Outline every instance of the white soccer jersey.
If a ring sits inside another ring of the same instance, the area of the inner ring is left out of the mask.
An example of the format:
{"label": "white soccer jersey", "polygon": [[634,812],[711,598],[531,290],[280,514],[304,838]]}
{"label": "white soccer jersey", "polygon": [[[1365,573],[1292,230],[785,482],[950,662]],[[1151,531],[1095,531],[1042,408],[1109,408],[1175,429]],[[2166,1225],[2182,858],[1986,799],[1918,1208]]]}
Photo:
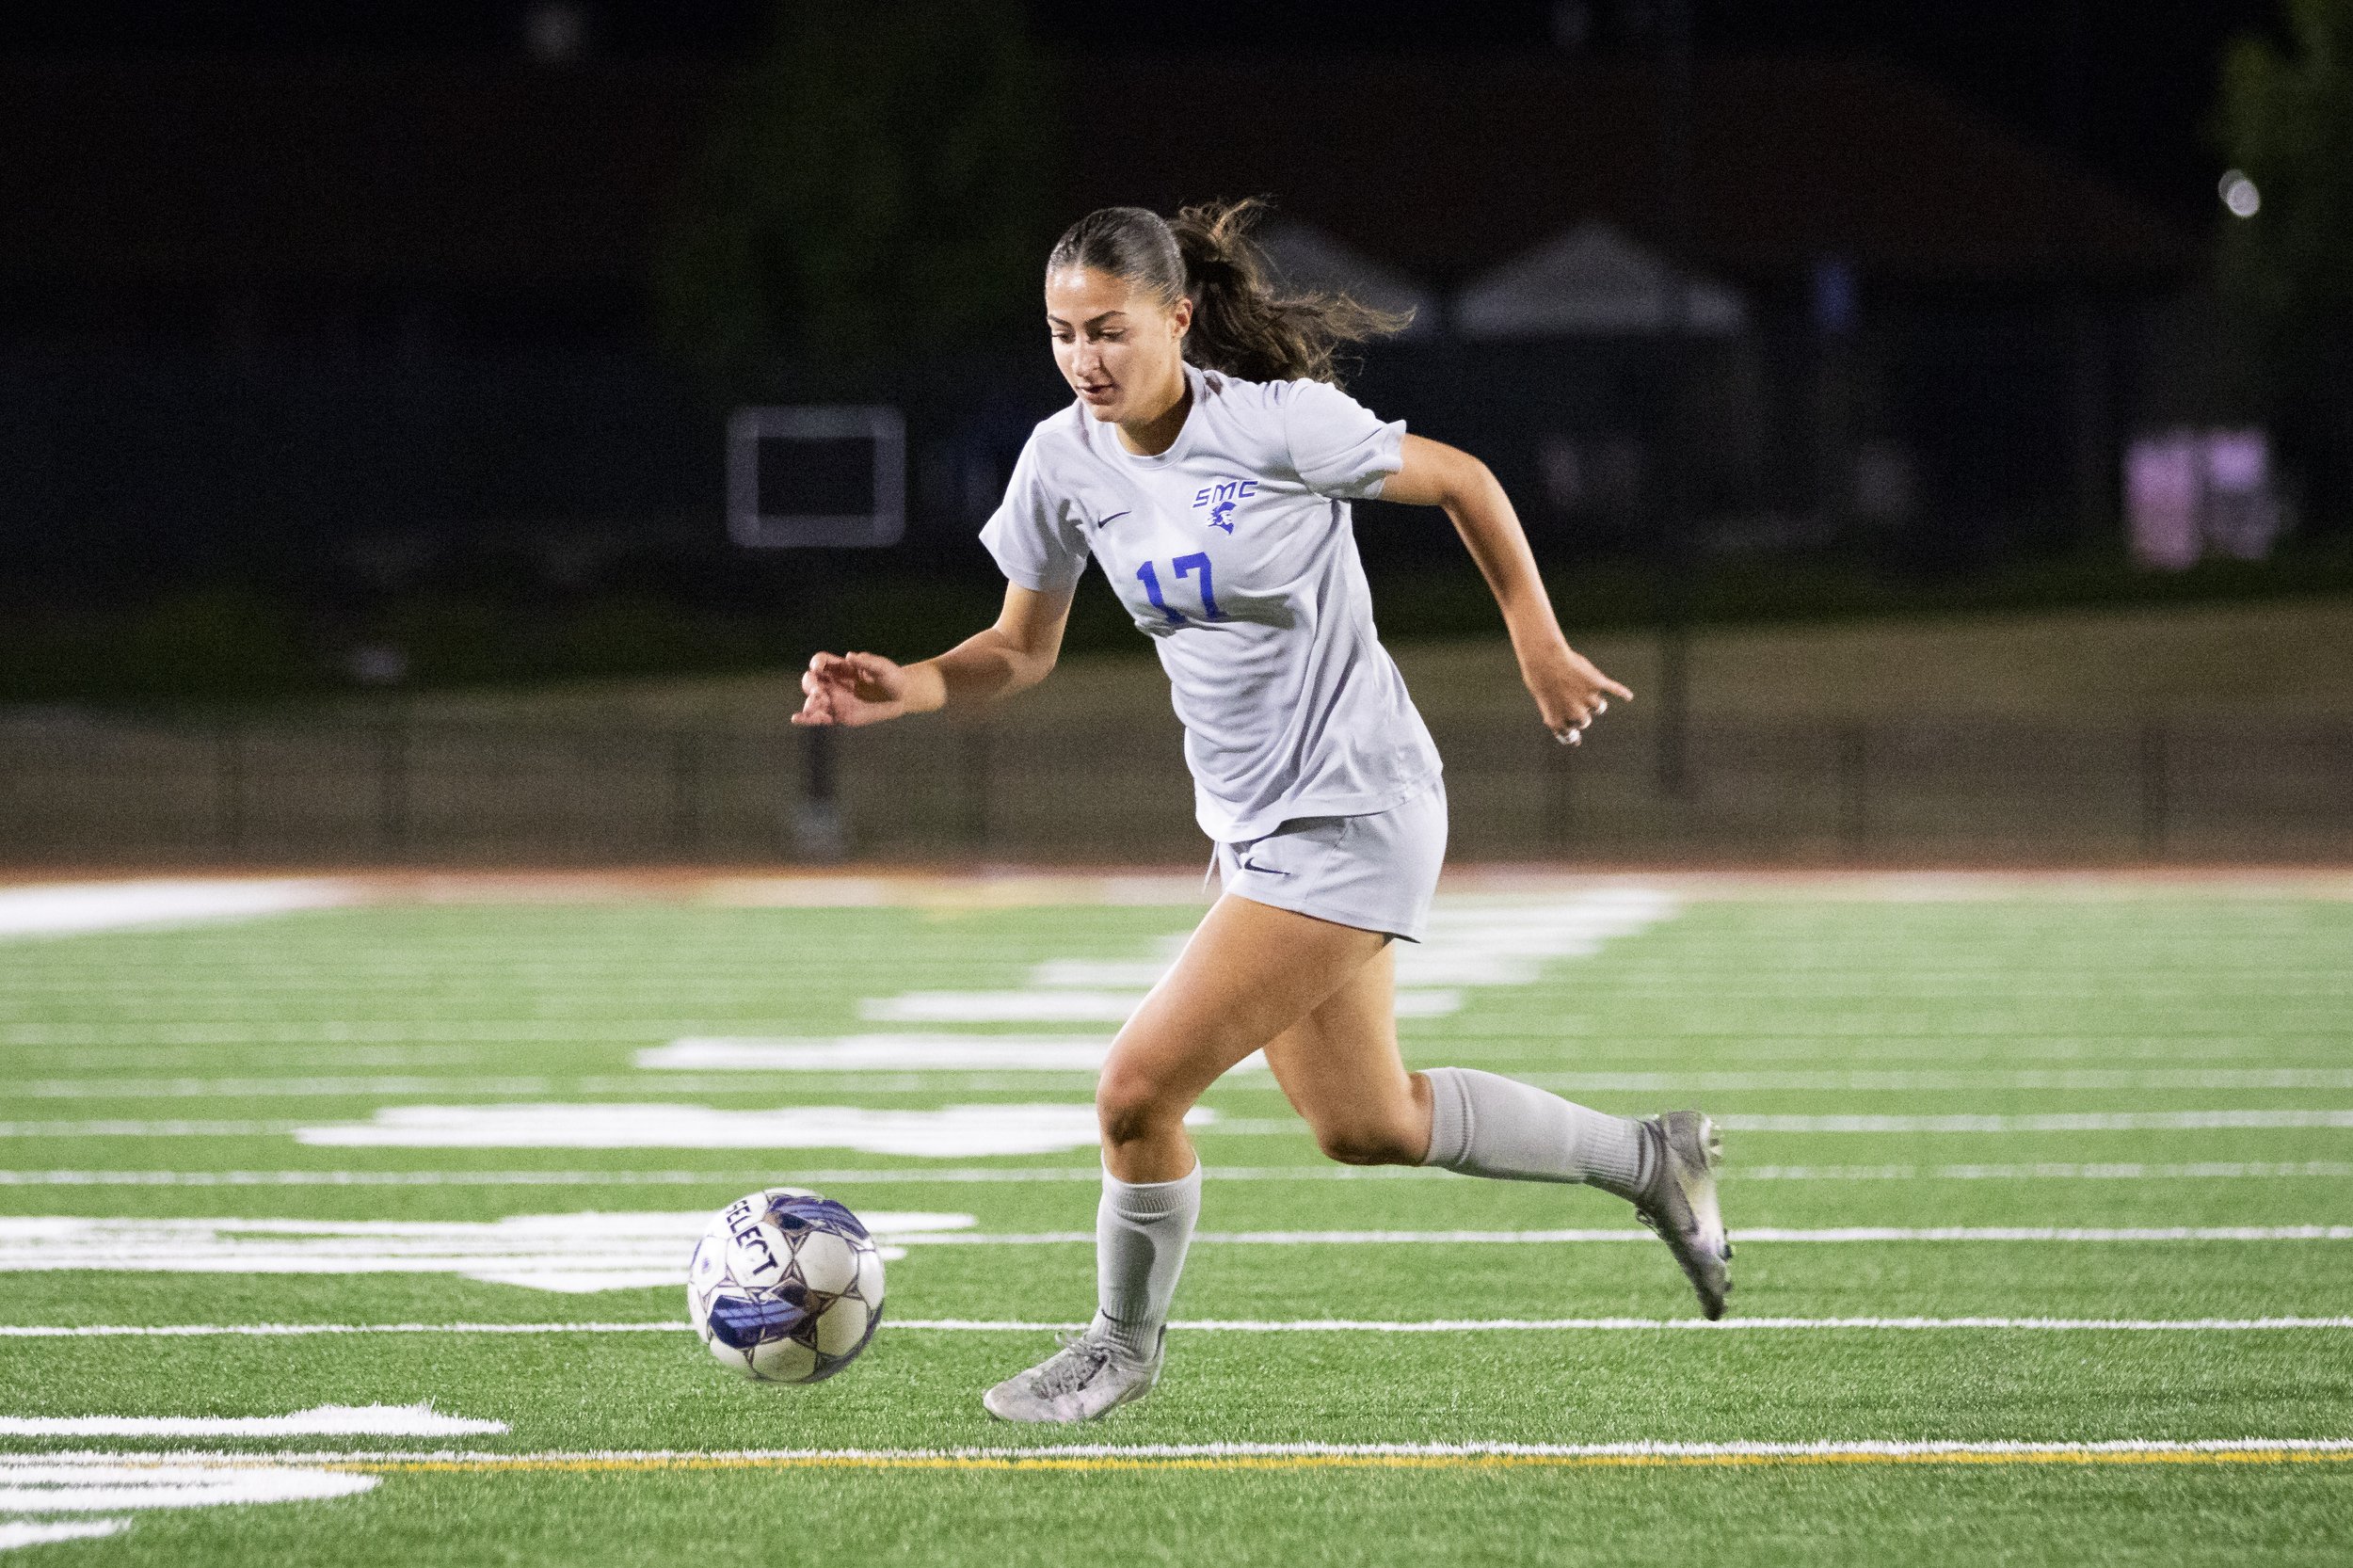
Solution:
{"label": "white soccer jersey", "polygon": [[1250,382],[1185,365],[1193,400],[1183,430],[1165,453],[1138,456],[1077,402],[1036,426],[981,538],[1011,583],[1047,592],[1073,587],[1092,554],[1141,629],[1154,639],[1185,734],[1200,827],[1225,843],[1262,837],[1287,819],[1378,813],[1412,797],[1440,772],[1439,756],[1395,665],[1378,641],[1348,501],[1374,497],[1401,464],[1402,422],[1384,424],[1340,390],[1318,381]]}

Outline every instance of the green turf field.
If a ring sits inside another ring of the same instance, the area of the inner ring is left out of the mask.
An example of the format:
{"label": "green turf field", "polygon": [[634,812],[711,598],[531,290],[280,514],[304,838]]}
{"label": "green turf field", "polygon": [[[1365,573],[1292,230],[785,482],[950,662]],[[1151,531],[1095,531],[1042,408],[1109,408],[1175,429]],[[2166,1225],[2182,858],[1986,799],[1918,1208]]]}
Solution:
{"label": "green turf field", "polygon": [[[1199,911],[1154,882],[1041,904],[985,887],[844,885],[836,907],[743,907],[672,889],[660,901],[355,904],[226,923],[0,939],[0,1549],[28,1563],[772,1562],[784,1557],[989,1564],[1101,1562],[2344,1563],[2353,1544],[2353,899],[2345,885],[1996,883],[1558,884],[1447,899],[1445,934],[1406,975],[1408,1059],[1512,1071],[1609,1110],[1703,1104],[1727,1127],[1726,1211],[1740,1244],[1732,1319],[1703,1327],[1666,1253],[1599,1192],[1324,1165],[1263,1073],[1234,1073],[1206,1101],[1207,1198],[1161,1385],[1151,1400],[1075,1432],[994,1426],[976,1398],[1091,1309],[1094,1185],[1085,1054]],[[750,1385],[725,1374],[680,1325],[684,1256],[706,1214],[764,1184],[812,1185],[867,1215],[892,1251],[887,1321],[861,1362],[815,1389]],[[237,1420],[427,1402],[276,1432]]]}

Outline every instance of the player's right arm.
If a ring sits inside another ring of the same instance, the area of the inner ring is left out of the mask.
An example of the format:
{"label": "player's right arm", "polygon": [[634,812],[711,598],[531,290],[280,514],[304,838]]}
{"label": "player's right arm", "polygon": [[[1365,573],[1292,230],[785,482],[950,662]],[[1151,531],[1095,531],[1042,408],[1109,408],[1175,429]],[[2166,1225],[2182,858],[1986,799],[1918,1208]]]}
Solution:
{"label": "player's right arm", "polygon": [[1055,665],[1072,600],[1072,590],[1042,591],[1010,584],[997,624],[934,658],[905,666],[872,653],[816,654],[801,680],[805,705],[791,717],[793,725],[860,727],[908,714],[999,701],[1043,680]]}

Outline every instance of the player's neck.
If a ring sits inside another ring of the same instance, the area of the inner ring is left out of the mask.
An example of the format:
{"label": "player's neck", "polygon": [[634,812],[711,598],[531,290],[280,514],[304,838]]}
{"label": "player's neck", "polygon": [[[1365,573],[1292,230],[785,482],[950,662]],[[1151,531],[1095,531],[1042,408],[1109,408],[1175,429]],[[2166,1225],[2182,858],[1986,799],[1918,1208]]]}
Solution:
{"label": "player's neck", "polygon": [[1121,422],[1116,427],[1121,443],[1130,452],[1146,456],[1161,455],[1172,446],[1182,430],[1189,413],[1192,395],[1190,379],[1184,376],[1180,366],[1171,401],[1150,417],[1133,422]]}

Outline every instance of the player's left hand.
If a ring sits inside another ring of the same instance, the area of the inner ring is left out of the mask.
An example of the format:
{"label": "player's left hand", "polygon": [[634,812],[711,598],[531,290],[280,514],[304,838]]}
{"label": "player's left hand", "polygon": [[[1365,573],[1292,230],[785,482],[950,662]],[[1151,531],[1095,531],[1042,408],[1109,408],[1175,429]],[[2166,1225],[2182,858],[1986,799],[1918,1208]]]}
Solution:
{"label": "player's left hand", "polygon": [[1547,729],[1563,744],[1579,744],[1584,728],[1608,710],[1611,696],[1630,702],[1634,696],[1628,688],[1606,676],[1593,663],[1561,642],[1523,660],[1522,675]]}

